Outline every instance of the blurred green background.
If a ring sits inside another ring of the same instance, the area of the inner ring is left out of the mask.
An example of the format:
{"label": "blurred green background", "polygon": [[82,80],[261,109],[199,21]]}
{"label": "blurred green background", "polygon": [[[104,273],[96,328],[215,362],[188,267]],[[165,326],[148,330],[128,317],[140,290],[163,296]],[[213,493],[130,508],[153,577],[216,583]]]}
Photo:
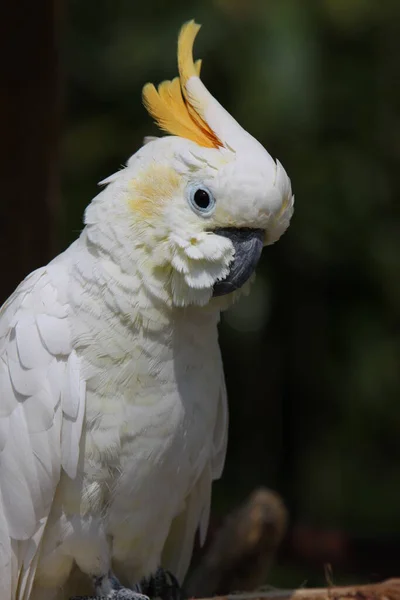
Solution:
{"label": "blurred green background", "polygon": [[[192,17],[203,25],[195,46],[195,56],[203,58],[202,80],[232,115],[282,162],[291,179],[296,201],[292,225],[278,244],[265,250],[253,293],[225,314],[220,332],[229,395],[231,419],[228,455],[223,479],[215,486],[214,514],[224,514],[260,484],[279,490],[288,505],[294,529],[298,524],[333,532],[356,542],[352,560],[330,558],[335,582],[355,575],[366,580],[384,575],[384,553],[392,544],[400,559],[400,336],[400,162],[400,2],[368,0],[328,0],[301,2],[294,0],[192,0],[188,1],[70,0],[65,3],[61,32],[63,104],[61,166],[62,248],[74,239],[81,228],[83,209],[97,192],[96,183],[116,170],[140,147],[143,136],[158,133],[141,104],[141,88],[146,81],[158,82],[176,75],[176,38],[181,24]],[[311,565],[291,548],[283,553],[268,581],[274,585],[324,582],[322,552]]]}

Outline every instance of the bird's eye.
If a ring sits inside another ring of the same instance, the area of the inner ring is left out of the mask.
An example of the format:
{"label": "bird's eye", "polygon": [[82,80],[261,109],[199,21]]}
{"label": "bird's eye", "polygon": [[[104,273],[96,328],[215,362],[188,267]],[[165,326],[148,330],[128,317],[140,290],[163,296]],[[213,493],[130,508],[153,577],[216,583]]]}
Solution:
{"label": "bird's eye", "polygon": [[215,206],[215,200],[211,192],[204,186],[192,186],[189,191],[189,202],[194,211],[199,214],[203,216],[207,216],[211,214]]}
{"label": "bird's eye", "polygon": [[211,198],[209,194],[206,190],[202,189],[197,189],[193,196],[194,202],[197,208],[201,210],[208,210],[210,206],[211,202]]}

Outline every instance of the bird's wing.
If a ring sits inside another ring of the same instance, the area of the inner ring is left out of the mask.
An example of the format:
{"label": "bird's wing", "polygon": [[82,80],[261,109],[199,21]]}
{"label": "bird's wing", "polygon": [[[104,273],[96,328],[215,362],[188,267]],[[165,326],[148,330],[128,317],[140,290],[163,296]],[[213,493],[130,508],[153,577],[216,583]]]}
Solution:
{"label": "bird's wing", "polygon": [[29,275],[0,310],[0,596],[2,600],[24,600],[28,598],[32,584],[42,537],[62,468],[73,478],[76,474],[85,398],[85,386],[80,375],[80,360],[72,348],[67,298],[68,279],[66,269],[62,262],[57,260]]}
{"label": "bird's wing", "polygon": [[186,500],[184,510],[173,520],[167,540],[163,550],[162,561],[162,567],[170,572],[182,583],[190,564],[196,532],[200,528],[200,536],[203,542],[207,531],[211,499],[211,493],[212,473],[211,464],[208,463],[201,474]]}
{"label": "bird's wing", "polygon": [[174,519],[163,551],[162,564],[164,568],[171,571],[178,580],[182,583],[190,564],[196,532],[199,529],[199,541],[202,546],[206,538],[209,522],[211,503],[211,491],[212,481],[221,477],[224,464],[227,444],[228,420],[227,396],[222,364],[221,360],[221,375],[218,400],[217,417],[214,429],[212,444],[212,453],[186,500],[184,511]]}
{"label": "bird's wing", "polygon": [[222,360],[220,360],[221,364],[221,379],[217,413],[217,417],[214,430],[213,441],[212,477],[215,480],[221,477],[224,466],[226,456],[228,436],[228,422],[229,418],[226,385],[223,371]]}

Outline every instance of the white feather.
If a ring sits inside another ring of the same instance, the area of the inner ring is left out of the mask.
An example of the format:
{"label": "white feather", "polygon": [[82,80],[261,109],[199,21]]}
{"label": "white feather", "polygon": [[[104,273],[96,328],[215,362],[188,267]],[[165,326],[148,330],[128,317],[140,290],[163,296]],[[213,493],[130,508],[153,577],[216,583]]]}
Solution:
{"label": "white feather", "polygon": [[[1,417],[8,417],[16,407],[16,402],[15,391],[12,386],[10,378],[10,374],[6,363],[3,356],[0,360],[0,392],[1,396],[0,409],[0,440],[2,439],[1,428],[4,427],[8,428],[8,420]],[[0,444],[0,451],[2,448]]]}
{"label": "white feather", "polygon": [[33,314],[28,314],[21,317],[15,327],[16,335],[16,339],[19,357],[22,366],[26,369],[34,369],[47,365],[51,357],[48,351],[44,346],[40,338],[35,319]]}
{"label": "white feather", "polygon": [[39,332],[44,344],[50,353],[55,356],[60,355],[67,355],[71,352],[70,331],[67,319],[60,319],[56,317],[45,314],[38,314],[36,318]]}
{"label": "white feather", "polygon": [[41,504],[41,494],[30,443],[29,434],[25,418],[23,405],[19,403],[10,417],[10,426],[6,444],[1,455],[0,483],[3,499],[4,511],[8,525],[10,537],[20,540],[30,539],[36,528],[36,512],[35,508]]}
{"label": "white feather", "polygon": [[66,377],[67,383],[62,401],[63,411],[65,414],[62,424],[61,443],[62,467],[71,478],[75,479],[79,455],[79,442],[81,435],[85,404],[85,396],[86,392],[85,383],[80,376],[80,362],[73,350],[69,358]]}
{"label": "white feather", "polygon": [[47,431],[54,424],[54,415],[56,407],[54,404],[54,398],[51,393],[50,386],[46,386],[33,395],[28,397],[24,402],[24,411],[29,433],[38,433]]}
{"label": "white feather", "polygon": [[38,369],[25,369],[19,361],[13,360],[12,356],[13,352],[16,347],[16,343],[12,344],[12,349],[7,350],[8,368],[12,385],[14,388],[16,393],[25,396],[35,395],[41,388],[46,375],[46,371],[44,368]]}
{"label": "white feather", "polygon": [[209,523],[211,505],[211,501],[212,471],[211,465],[209,462],[205,468],[199,483],[199,496],[201,499],[201,510],[199,518],[199,540],[202,547],[205,542]]}
{"label": "white feather", "polygon": [[221,477],[225,462],[227,448],[228,434],[228,404],[226,387],[221,358],[220,360],[221,366],[221,384],[217,412],[217,416],[214,429],[213,440],[212,473],[212,478],[215,480]]}
{"label": "white feather", "polygon": [[201,538],[203,543],[208,525],[211,496],[211,481],[209,465],[206,465],[205,469],[192,489],[190,494],[187,498],[185,504],[185,508],[182,512],[172,523],[169,535],[163,550],[162,561],[162,565],[165,569],[170,571],[177,577],[178,581],[182,582],[190,564],[195,535],[200,523],[201,523]]}
{"label": "white feather", "polygon": [[[59,300],[67,298],[68,272],[60,258],[47,268],[39,269],[23,282],[0,311],[0,469],[0,596],[2,600],[28,600],[33,583],[41,541],[60,476],[61,465],[62,423],[61,390],[65,389],[63,410],[74,418],[68,424],[68,438],[64,445],[68,447],[68,472],[76,470],[79,454],[79,442],[84,411],[84,386],[80,382],[79,362],[72,350],[68,320],[68,307]],[[67,368],[67,358],[73,356]],[[67,369],[69,381],[66,386]]]}
{"label": "white feather", "polygon": [[76,352],[72,351],[68,359],[66,370],[65,383],[62,392],[62,407],[64,414],[68,416],[72,420],[76,420],[78,412],[81,397],[80,364],[80,360],[77,356]]}
{"label": "white feather", "polygon": [[18,589],[18,600],[29,600],[37,565],[39,560],[41,539],[42,540],[47,520],[46,518],[40,520],[35,534],[27,541],[23,542],[19,542],[19,553],[21,558],[20,562],[22,566],[19,568]]}
{"label": "white feather", "polygon": [[12,586],[12,558],[11,541],[9,536],[7,520],[6,521],[1,493],[0,491],[0,575],[1,573],[0,582],[0,598],[7,600],[11,598]]}

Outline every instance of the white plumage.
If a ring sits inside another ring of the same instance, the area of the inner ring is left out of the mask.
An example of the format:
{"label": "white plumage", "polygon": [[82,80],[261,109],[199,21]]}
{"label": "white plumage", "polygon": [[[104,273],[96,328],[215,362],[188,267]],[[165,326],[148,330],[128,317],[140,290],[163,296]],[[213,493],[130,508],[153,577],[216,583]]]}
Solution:
{"label": "white plumage", "polygon": [[[232,302],[237,293],[214,298],[216,286],[227,281],[234,289],[241,286],[254,268],[254,253],[260,245],[275,242],[287,227],[294,208],[290,182],[283,168],[223,110],[202,85],[187,46],[193,42],[194,23],[188,24],[180,36],[182,100],[179,85],[165,83],[160,99],[154,87],[146,86],[145,103],[160,122],[188,133],[189,139],[171,136],[150,140],[128,162],[127,167],[105,181],[107,187],[87,206],[84,228],[78,240],[47,266],[28,275],[0,311],[0,600],[64,600],[75,594],[92,594],[91,577],[107,578],[111,568],[125,586],[131,586],[163,564],[181,581],[189,565],[196,529],[204,542],[209,518],[212,480],[221,476],[226,452],[228,418],[225,386],[217,332],[220,311]],[[199,190],[206,205],[193,206],[193,190]],[[229,237],[239,231],[244,247]],[[175,120],[174,107],[185,113]]]}
{"label": "white plumage", "polygon": [[[37,561],[37,551],[52,504],[56,487],[59,481],[61,464],[67,464],[73,474],[76,470],[84,406],[84,382],[80,380],[79,360],[72,348],[65,300],[62,296],[65,289],[58,294],[51,274],[59,268],[54,264],[33,273],[23,282],[1,310],[0,407],[0,433],[1,549],[0,585],[2,598],[28,598],[32,579],[31,573]],[[60,443],[62,429],[68,432]]]}
{"label": "white plumage", "polygon": [[[188,566],[194,535],[199,523],[203,540],[208,520],[212,472],[219,477],[225,454],[227,419],[224,387],[215,326],[218,313],[196,314],[196,309],[179,310],[175,317],[169,306],[155,317],[146,285],[139,286],[149,305],[147,329],[137,324],[138,309],[129,297],[138,292],[136,277],[129,291],[129,279],[113,262],[89,255],[89,238],[84,232],[78,242],[51,264],[27,277],[1,311],[0,322],[2,328],[0,373],[1,409],[0,428],[1,552],[0,574],[1,598],[29,599],[41,547],[35,597],[41,598],[47,587],[55,592],[49,597],[64,598],[62,588],[74,561],[90,563],[89,573],[96,573],[99,550],[110,567],[112,553],[117,571],[128,584],[157,567],[169,531],[176,540],[165,553],[165,563],[181,578]],[[107,534],[114,538],[114,552],[103,551]],[[211,370],[196,361],[206,353],[213,365]],[[83,448],[79,446],[86,398],[87,402]],[[177,335],[183,344],[178,353],[173,337]],[[120,312],[122,303],[132,314]],[[181,513],[177,523],[171,528],[171,521]],[[198,337],[208,328],[211,335]],[[146,340],[146,329],[154,334]]]}

